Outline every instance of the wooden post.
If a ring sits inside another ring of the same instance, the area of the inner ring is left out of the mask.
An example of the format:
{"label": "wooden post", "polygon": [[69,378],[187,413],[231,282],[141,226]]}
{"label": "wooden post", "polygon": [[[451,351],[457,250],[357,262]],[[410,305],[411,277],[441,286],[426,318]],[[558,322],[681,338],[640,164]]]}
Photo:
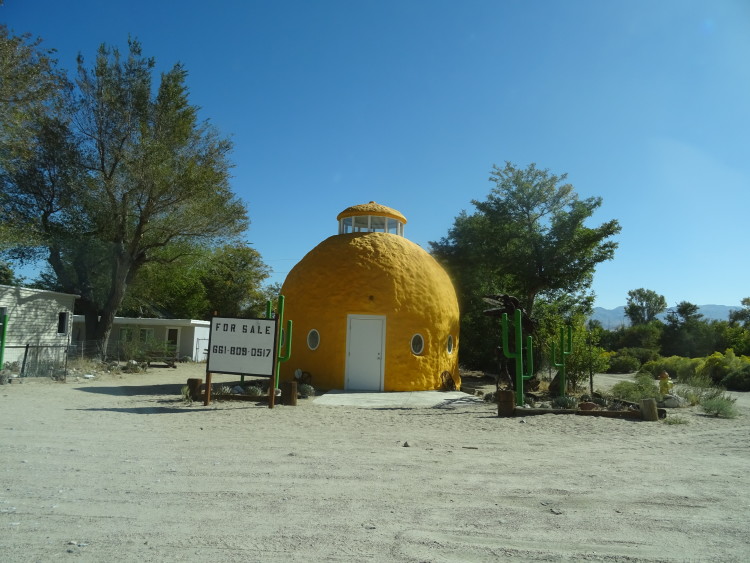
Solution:
{"label": "wooden post", "polygon": [[191,400],[198,401],[201,397],[201,388],[203,380],[199,378],[189,378],[187,381],[187,385],[189,389],[189,393]]}
{"label": "wooden post", "polygon": [[295,406],[297,405],[297,381],[289,381],[282,383],[282,393],[281,400],[284,405]]}
{"label": "wooden post", "polygon": [[642,417],[644,421],[658,421],[658,413],[656,400],[652,398],[647,399],[642,399],[640,402],[640,408]]}
{"label": "wooden post", "polygon": [[273,375],[270,377],[269,386],[268,408],[274,408],[275,402],[275,379]]}
{"label": "wooden post", "polygon": [[496,392],[496,399],[498,406],[498,417],[508,417],[513,415],[515,408],[515,395],[513,391],[509,390],[500,390]]}
{"label": "wooden post", "polygon": [[206,378],[206,388],[204,398],[204,406],[208,406],[210,402],[211,392],[212,373],[207,371]]}

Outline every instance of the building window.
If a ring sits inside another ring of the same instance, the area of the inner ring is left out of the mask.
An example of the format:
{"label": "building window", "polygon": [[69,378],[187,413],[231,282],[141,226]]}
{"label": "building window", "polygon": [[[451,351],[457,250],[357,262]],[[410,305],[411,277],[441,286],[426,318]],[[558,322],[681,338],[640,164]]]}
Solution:
{"label": "building window", "polygon": [[316,350],[320,343],[320,337],[319,332],[315,329],[311,329],[307,336],[307,344],[310,350]]}
{"label": "building window", "polygon": [[144,343],[149,342],[154,340],[154,328],[139,328],[139,342]]}
{"label": "building window", "polygon": [[58,323],[57,334],[68,334],[68,329],[69,313],[67,312],[60,312],[58,315]]}
{"label": "building window", "polygon": [[447,349],[448,354],[452,354],[454,349],[454,340],[452,335],[449,335],[447,339],[446,349]]}
{"label": "building window", "polygon": [[424,339],[421,334],[413,334],[411,341],[411,350],[413,354],[417,355],[421,355],[424,350]]}

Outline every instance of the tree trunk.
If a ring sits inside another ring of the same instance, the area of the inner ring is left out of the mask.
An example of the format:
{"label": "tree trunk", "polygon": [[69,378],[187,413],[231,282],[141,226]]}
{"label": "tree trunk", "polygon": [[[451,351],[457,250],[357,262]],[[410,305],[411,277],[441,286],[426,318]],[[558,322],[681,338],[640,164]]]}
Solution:
{"label": "tree trunk", "polygon": [[115,263],[108,298],[101,312],[101,315],[96,329],[97,340],[101,342],[102,349],[106,352],[108,348],[108,342],[114,322],[115,316],[123,301],[127,287],[127,281],[130,277],[131,261],[129,256],[120,249],[114,259]]}

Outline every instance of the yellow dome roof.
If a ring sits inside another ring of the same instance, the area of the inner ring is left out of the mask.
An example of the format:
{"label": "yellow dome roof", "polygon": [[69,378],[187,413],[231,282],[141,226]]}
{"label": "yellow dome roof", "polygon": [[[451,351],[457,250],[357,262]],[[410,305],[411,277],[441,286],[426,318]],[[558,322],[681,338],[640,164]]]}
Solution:
{"label": "yellow dome roof", "polygon": [[343,211],[337,216],[337,220],[348,217],[374,215],[387,217],[395,219],[405,224],[407,223],[407,220],[399,211],[372,201],[368,203],[356,205],[349,207]]}

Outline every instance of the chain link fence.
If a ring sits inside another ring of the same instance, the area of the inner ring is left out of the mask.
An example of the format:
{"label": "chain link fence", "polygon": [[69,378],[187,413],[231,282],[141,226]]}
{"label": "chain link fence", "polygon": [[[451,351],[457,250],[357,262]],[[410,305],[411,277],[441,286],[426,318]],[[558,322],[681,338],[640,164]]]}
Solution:
{"label": "chain link fence", "polygon": [[9,376],[26,377],[47,377],[60,381],[65,380],[67,373],[68,346],[62,345],[34,345],[28,344],[24,346],[5,346],[4,369]]}
{"label": "chain link fence", "polygon": [[[101,341],[80,341],[67,345],[6,345],[5,349],[3,370],[7,377],[47,377],[64,382],[68,373],[69,363],[84,362],[92,360],[110,363],[124,363],[135,359],[141,361],[146,354],[143,343],[118,343],[110,348],[105,355]],[[208,344],[208,339],[197,339],[195,343],[195,350],[193,358],[202,361],[206,360]]]}

